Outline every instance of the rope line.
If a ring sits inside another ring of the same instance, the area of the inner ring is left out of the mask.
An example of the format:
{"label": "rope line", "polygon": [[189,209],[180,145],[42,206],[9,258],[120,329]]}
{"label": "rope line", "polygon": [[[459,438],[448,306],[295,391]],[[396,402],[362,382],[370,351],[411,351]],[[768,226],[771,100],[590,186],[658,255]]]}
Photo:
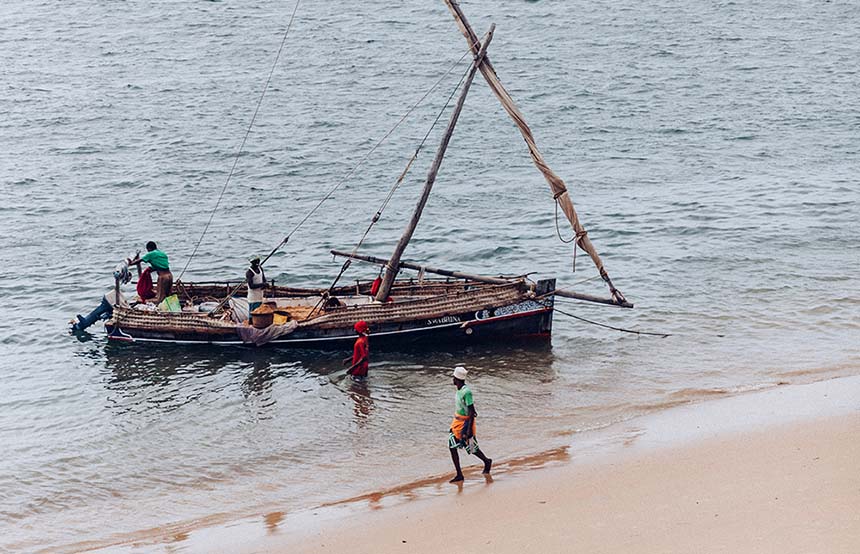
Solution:
{"label": "rope line", "polygon": [[[567,244],[574,243],[573,250],[572,271],[576,273],[576,261],[578,248],[581,240],[588,233],[584,229],[578,232],[575,232],[573,236],[569,239],[564,239],[561,234],[559,224],[558,212],[559,204],[558,198],[567,191],[563,191],[554,196],[555,202],[555,226],[558,238],[562,243]],[[611,291],[614,295],[616,291],[611,288]],[[607,279],[601,275],[605,280]]]}
{"label": "rope line", "polygon": [[472,52],[470,48],[453,64],[449,67],[439,80],[426,92],[421,97],[416,103],[412,105],[402,117],[398,121],[361,159],[299,222],[275,248],[262,260],[261,265],[279,250],[284,245],[288,242],[291,237],[322,205],[327,200],[348,180],[393,133],[423,102],[462,61],[467,56]]}
{"label": "rope line", "polygon": [[554,307],[554,311],[561,314],[581,321],[587,323],[601,327],[623,332],[640,335],[654,336],[662,338],[666,338],[673,335],[666,333],[659,333],[640,331],[632,330],[613,326],[592,321],[563,311]]}
{"label": "rope line", "polygon": [[378,211],[377,211],[360,239],[353,249],[349,257],[344,263],[339,273],[334,279],[327,292],[330,293],[340,279],[351,264],[352,258],[358,251],[363,244],[373,227],[379,220],[383,212],[387,207],[396,191],[402,183],[409,170],[435,127],[441,119],[457,92],[461,87],[471,68],[471,65],[462,75],[459,82],[453,89],[442,108],[438,113],[430,127],[420,142],[405,168],[387,195]]}
{"label": "rope line", "polygon": [[234,173],[237,166],[245,145],[256,119],[265,96],[270,86],[271,80],[280,58],[290,31],[301,0],[296,0],[295,6],[290,18],[279,48],[260,96],[250,122],[238,149],[234,161],[214,207],[205,226],[203,231],[177,280],[181,280],[188,267],[198,251],[203,239],[208,231]]}
{"label": "rope line", "polygon": [[558,211],[559,203],[557,197],[555,200],[555,226],[558,238],[562,243],[567,244],[572,242],[577,239],[577,235],[575,234],[569,239],[564,239],[561,234],[559,224]]}
{"label": "rope line", "polygon": [[[262,266],[279,250],[288,242],[291,237],[322,205],[327,200],[332,196],[337,189],[345,183],[370,156],[407,118],[416,109],[420,106],[423,102],[471,52],[470,48],[455,62],[449,67],[446,71],[419,99],[416,103],[412,105],[400,119],[365,155],[329,192],[325,195],[303,219],[289,232],[285,238],[262,259],[260,265]],[[245,283],[241,283],[235,287],[228,294],[210,314],[212,316],[225,306],[241,287]],[[417,149],[411,161],[408,163],[406,168],[398,181],[402,182],[413,161],[417,156],[418,152]],[[384,204],[385,207],[393,194],[392,191]],[[428,131],[421,143],[428,137],[431,131]],[[441,116],[441,114],[437,116],[436,122]],[[223,196],[224,190],[221,191]]]}
{"label": "rope line", "polygon": [[594,275],[594,276],[587,278],[571,284],[569,287],[574,287],[585,283],[590,281],[602,277],[599,275]]}

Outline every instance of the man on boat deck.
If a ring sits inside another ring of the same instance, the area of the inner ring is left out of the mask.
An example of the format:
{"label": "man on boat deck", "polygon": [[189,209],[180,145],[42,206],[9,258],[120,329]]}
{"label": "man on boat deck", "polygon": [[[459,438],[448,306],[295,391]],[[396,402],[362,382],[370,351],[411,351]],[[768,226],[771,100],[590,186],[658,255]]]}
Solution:
{"label": "man on boat deck", "polygon": [[128,265],[138,265],[142,262],[146,262],[158,274],[157,285],[157,294],[155,303],[160,304],[167,297],[171,295],[172,291],[173,277],[169,267],[169,262],[168,257],[163,251],[159,250],[155,242],[149,241],[146,245],[147,253],[142,256],[138,256],[133,260],[129,261]]}
{"label": "man on boat deck", "polygon": [[247,299],[249,306],[249,313],[260,307],[264,299],[264,289],[266,285],[266,280],[259,256],[254,255],[249,258],[250,264],[250,268],[246,271],[247,293]]}
{"label": "man on boat deck", "polygon": [[476,456],[484,463],[483,474],[489,474],[492,466],[492,459],[487,458],[480,449],[476,437],[476,428],[475,419],[477,415],[473,401],[472,392],[465,382],[468,372],[463,366],[456,366],[453,372],[453,382],[457,389],[455,396],[455,413],[449,433],[448,444],[456,473],[455,477],[449,482],[453,483],[463,481],[464,477],[461,470],[458,448],[462,448],[467,452]]}
{"label": "man on boat deck", "polygon": [[366,321],[360,320],[354,326],[355,332],[359,335],[354,344],[354,349],[352,357],[344,359],[344,364],[352,363],[350,367],[347,371],[347,374],[352,376],[354,380],[361,381],[365,380],[368,374],[369,364],[369,341],[368,337],[370,332],[369,326]]}

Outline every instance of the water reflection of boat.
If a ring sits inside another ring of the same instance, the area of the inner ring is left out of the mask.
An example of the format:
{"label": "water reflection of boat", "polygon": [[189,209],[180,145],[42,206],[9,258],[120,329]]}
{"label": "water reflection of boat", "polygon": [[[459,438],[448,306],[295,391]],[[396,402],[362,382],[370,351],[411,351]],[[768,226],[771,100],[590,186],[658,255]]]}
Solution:
{"label": "water reflection of boat", "polygon": [[[189,283],[177,281],[181,311],[140,310],[134,307],[116,306],[106,326],[112,341],[147,342],[277,345],[310,348],[342,348],[355,337],[352,329],[357,320],[366,320],[373,329],[374,345],[393,344],[399,346],[431,341],[437,348],[455,343],[518,337],[548,337],[551,332],[555,295],[623,307],[633,307],[613,285],[594,246],[580,222],[564,182],[549,167],[537,147],[525,119],[501,83],[486,53],[494,31],[494,25],[482,39],[474,33],[455,0],[445,0],[467,40],[474,61],[458,86],[460,93],[411,219],[389,258],[358,255],[359,244],[352,252],[331,251],[348,259],[329,288],[309,289],[270,286],[266,291],[267,300],[282,320],[263,325],[261,330],[249,324],[247,310],[232,297],[245,293],[245,285]],[[420,220],[473,79],[479,70],[521,132],[533,161],[550,186],[556,206],[568,219],[574,235],[570,242],[587,253],[608,287],[611,297],[605,298],[557,289],[555,278],[533,281],[525,277],[490,277],[434,268],[402,261],[402,256]],[[384,267],[377,281],[344,288],[334,286],[354,259]],[[417,280],[397,279],[405,268],[419,271]],[[414,156],[389,194],[393,194],[414,160]],[[263,260],[263,264],[289,240],[289,235]],[[202,314],[201,305],[214,301],[218,306]],[[375,224],[387,203],[387,199],[369,225]],[[425,274],[442,275],[445,279],[424,279]]]}
{"label": "water reflection of boat", "polygon": [[[165,345],[161,348],[153,349],[141,344],[120,345],[109,343],[99,350],[104,354],[105,368],[110,371],[112,385],[121,387],[124,382],[159,384],[183,375],[204,376],[234,370],[247,378],[243,388],[249,391],[258,391],[268,386],[269,381],[292,373],[299,374],[309,373],[321,377],[336,371],[340,368],[332,365],[331,357],[317,351],[241,348],[209,348],[205,345],[180,346],[176,345]],[[248,367],[252,370],[246,375]]]}
{"label": "water reflection of boat", "polygon": [[271,392],[277,380],[291,373],[301,374],[308,367],[325,365],[327,360],[321,358],[314,364],[292,360],[283,353],[270,349],[214,349],[201,345],[191,347],[169,345],[154,350],[143,345],[120,345],[109,343],[103,349],[105,368],[110,372],[104,387],[112,393],[114,405],[139,409],[141,405],[157,407],[159,411],[172,411],[195,401],[202,395],[211,394],[215,383],[230,383],[232,388],[238,387],[245,399],[255,397],[258,405],[266,409],[276,403],[276,396]]}
{"label": "water reflection of boat", "polygon": [[172,347],[155,350],[139,346],[123,347],[109,343],[104,347],[105,366],[111,373],[111,383],[117,385],[127,382],[139,381],[154,384],[167,381],[175,376],[185,374],[213,374],[239,360],[242,350],[237,350],[232,355],[225,349],[181,348]]}

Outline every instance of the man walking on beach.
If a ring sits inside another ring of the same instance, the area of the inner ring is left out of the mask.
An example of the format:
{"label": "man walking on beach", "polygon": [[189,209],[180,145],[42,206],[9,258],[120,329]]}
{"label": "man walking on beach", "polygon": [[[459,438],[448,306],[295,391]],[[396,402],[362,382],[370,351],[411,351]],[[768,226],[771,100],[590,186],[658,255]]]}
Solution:
{"label": "man walking on beach", "polygon": [[453,372],[453,382],[457,389],[455,396],[455,414],[450,428],[448,444],[455,469],[457,475],[449,482],[454,483],[464,480],[459,459],[458,448],[463,448],[466,452],[477,456],[484,464],[483,474],[489,474],[492,466],[492,459],[487,458],[480,449],[476,437],[476,428],[475,419],[477,415],[473,401],[472,392],[465,382],[468,372],[463,366],[457,366]]}

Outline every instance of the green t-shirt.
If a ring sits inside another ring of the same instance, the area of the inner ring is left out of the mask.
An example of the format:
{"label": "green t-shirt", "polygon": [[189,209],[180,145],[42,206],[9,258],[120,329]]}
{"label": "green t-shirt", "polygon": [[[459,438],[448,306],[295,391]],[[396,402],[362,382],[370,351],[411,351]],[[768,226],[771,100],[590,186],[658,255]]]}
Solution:
{"label": "green t-shirt", "polygon": [[457,390],[455,396],[455,403],[456,413],[460,415],[467,416],[469,415],[468,407],[473,405],[473,401],[472,392],[467,385],[465,385]]}
{"label": "green t-shirt", "polygon": [[169,263],[167,255],[162,250],[157,249],[146,253],[141,258],[142,261],[147,263],[155,270],[169,270]]}

